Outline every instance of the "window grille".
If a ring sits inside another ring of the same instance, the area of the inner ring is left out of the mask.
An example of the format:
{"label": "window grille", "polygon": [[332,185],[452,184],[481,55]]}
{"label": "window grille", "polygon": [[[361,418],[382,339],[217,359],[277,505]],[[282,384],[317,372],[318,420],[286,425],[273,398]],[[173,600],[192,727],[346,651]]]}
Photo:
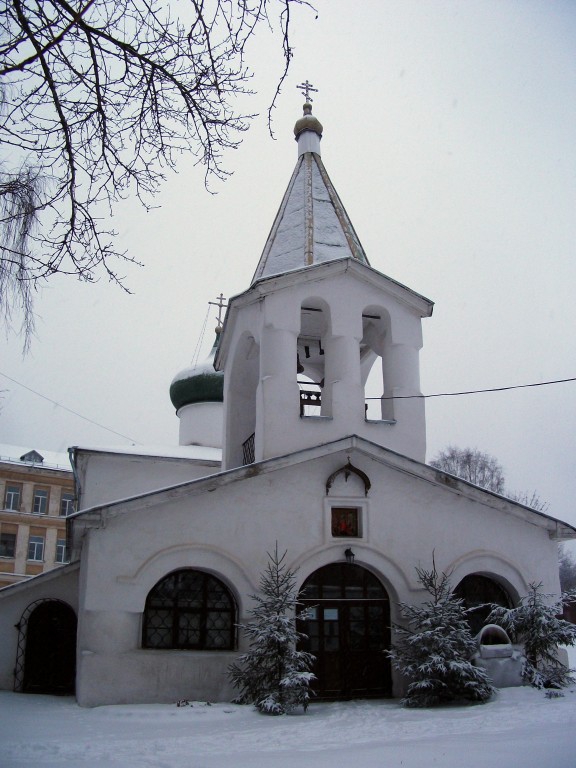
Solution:
{"label": "window grille", "polygon": [[255,459],[255,432],[242,444],[243,456],[243,465],[254,463]]}
{"label": "window grille", "polygon": [[144,614],[142,644],[143,648],[168,649],[216,650],[229,650],[235,647],[235,625],[236,609],[234,599],[226,586],[215,577],[203,572],[189,569],[171,573],[156,584],[149,594],[146,603]]}

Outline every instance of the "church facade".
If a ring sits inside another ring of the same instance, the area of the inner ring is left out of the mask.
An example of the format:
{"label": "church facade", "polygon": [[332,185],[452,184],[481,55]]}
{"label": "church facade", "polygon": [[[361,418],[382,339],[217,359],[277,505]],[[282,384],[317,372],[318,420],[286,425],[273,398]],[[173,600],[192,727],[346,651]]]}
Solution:
{"label": "church facade", "polygon": [[[470,606],[489,601],[514,606],[532,583],[542,583],[545,592],[559,592],[557,542],[576,537],[576,530],[563,522],[425,465],[426,423],[419,374],[421,322],[432,314],[432,302],[372,268],[320,157],[322,127],[307,103],[295,129],[299,157],[249,288],[231,300],[208,362],[177,374],[170,393],[180,421],[180,445],[166,450],[74,448],[70,450],[79,509],[68,521],[71,564],[0,592],[0,687],[25,691],[74,690],[80,705],[175,701],[179,699],[229,700],[233,695],[226,669],[247,646],[237,625],[247,622],[262,571],[276,545],[296,574],[302,598],[311,610],[301,628],[307,635],[306,647],[315,655],[316,693],[323,699],[402,695],[403,682],[386,659],[400,602],[416,604],[426,598],[417,580],[416,566],[450,572],[452,585]],[[54,632],[56,626],[67,657],[52,674],[36,638]],[[376,368],[383,387],[377,411],[366,407],[366,379]],[[479,609],[472,619],[479,630],[486,615]]]}

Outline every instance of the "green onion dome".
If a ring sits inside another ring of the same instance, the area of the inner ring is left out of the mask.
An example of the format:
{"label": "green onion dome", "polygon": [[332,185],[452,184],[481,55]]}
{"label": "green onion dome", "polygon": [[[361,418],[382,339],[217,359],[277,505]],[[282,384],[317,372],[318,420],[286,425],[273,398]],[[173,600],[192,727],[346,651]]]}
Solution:
{"label": "green onion dome", "polygon": [[203,362],[183,370],[174,377],[170,387],[170,398],[177,411],[185,405],[204,402],[223,402],[223,372],[215,370],[213,364],[218,345],[221,330],[219,327],[216,331],[216,338],[208,358]]}

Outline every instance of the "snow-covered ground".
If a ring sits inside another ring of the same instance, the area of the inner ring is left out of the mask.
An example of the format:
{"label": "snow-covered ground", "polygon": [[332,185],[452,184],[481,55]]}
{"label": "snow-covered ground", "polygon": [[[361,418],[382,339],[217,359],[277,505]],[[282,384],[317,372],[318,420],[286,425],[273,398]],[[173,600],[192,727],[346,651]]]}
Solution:
{"label": "snow-covered ground", "polygon": [[420,710],[401,709],[397,701],[355,702],[312,705],[306,714],[277,717],[263,716],[247,706],[194,702],[192,706],[160,705],[122,705],[83,709],[77,706],[74,699],[0,692],[0,767],[5,768],[48,766],[70,766],[86,768],[299,768],[308,766],[316,768],[422,768],[436,765],[445,768],[476,768],[499,765],[514,768],[574,768],[576,764],[576,685],[559,698],[547,699],[545,693],[528,688],[502,689],[493,701],[483,705]]}

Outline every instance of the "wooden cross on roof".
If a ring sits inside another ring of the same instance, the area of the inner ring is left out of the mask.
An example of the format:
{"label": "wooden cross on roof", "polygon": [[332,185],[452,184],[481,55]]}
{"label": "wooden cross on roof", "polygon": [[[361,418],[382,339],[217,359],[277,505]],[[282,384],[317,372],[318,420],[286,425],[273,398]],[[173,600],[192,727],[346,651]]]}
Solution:
{"label": "wooden cross on roof", "polygon": [[307,80],[301,84],[296,86],[298,90],[300,90],[308,103],[314,101],[310,95],[310,92],[318,92],[318,89],[314,88]]}

